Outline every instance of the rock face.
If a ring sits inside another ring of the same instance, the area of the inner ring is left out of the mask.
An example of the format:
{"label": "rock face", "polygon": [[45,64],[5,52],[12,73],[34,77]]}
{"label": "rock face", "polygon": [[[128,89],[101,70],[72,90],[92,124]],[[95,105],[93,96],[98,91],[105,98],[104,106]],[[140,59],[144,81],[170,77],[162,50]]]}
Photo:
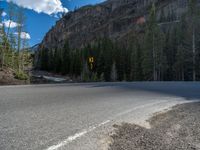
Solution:
{"label": "rock face", "polygon": [[32,53],[36,52],[38,50],[39,44],[37,44],[29,48],[29,51]]}
{"label": "rock face", "polygon": [[108,0],[100,4],[92,6],[90,5],[86,6],[74,11],[75,12],[70,12],[57,22],[55,26],[48,32],[39,47],[40,48],[50,48],[48,49],[57,48],[62,48],[67,39],[71,48],[79,48],[100,38],[106,37],[115,40],[120,40],[137,27],[138,24],[143,24],[148,17],[148,12],[151,5],[152,1],[156,2],[158,17],[161,13],[162,8],[166,15],[171,11],[175,12],[177,18],[184,12],[186,11],[188,0]]}

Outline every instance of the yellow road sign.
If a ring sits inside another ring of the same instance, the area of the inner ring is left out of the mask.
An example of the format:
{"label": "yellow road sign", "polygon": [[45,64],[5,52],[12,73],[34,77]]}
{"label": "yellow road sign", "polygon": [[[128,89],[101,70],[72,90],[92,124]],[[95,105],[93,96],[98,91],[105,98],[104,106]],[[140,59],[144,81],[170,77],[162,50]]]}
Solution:
{"label": "yellow road sign", "polygon": [[89,63],[94,63],[94,57],[89,57]]}

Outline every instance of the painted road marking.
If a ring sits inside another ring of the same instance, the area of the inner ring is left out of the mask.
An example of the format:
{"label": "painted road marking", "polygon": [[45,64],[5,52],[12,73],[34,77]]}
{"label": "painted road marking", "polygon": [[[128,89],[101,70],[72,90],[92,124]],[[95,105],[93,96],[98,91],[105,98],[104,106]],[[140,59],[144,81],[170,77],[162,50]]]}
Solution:
{"label": "painted road marking", "polygon": [[[82,132],[77,133],[72,136],[69,136],[68,138],[61,142],[55,145],[51,146],[45,150],[57,150],[62,147],[63,147],[68,144],[74,141],[90,132],[91,132],[97,128],[98,128],[112,121],[108,120],[106,121],[105,121],[96,126],[92,126],[87,129],[80,131]],[[143,105],[136,107],[133,109],[131,109],[127,111],[125,111],[122,113],[117,114],[114,118],[118,117],[118,116],[126,114],[131,112],[132,111],[143,108],[149,106],[155,105],[156,104],[163,103],[163,101],[162,102],[159,101],[157,102],[145,105]],[[164,101],[164,102],[168,102],[166,101]]]}
{"label": "painted road marking", "polygon": [[108,121],[105,121],[95,126],[92,126],[87,129],[84,130],[80,132],[75,134],[72,136],[70,136],[65,140],[61,142],[56,145],[54,145],[46,149],[47,150],[56,150],[62,147],[63,147],[68,144],[81,137],[90,132],[91,132],[97,128],[98,128],[110,122],[110,120],[106,120]]}

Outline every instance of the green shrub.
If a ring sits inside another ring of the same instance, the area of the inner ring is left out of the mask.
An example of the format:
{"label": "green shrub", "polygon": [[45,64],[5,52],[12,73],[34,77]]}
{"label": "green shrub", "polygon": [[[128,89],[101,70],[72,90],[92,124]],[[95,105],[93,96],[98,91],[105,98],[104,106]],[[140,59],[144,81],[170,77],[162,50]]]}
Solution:
{"label": "green shrub", "polygon": [[21,80],[28,80],[29,76],[25,73],[21,71],[17,71],[15,74],[15,78]]}

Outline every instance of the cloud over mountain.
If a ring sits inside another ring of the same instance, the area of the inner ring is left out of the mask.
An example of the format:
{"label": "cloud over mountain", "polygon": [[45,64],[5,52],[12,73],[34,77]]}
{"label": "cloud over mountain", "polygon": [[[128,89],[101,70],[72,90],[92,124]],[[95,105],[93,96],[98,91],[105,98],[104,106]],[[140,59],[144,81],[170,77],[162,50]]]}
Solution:
{"label": "cloud over mountain", "polygon": [[5,27],[10,28],[14,28],[18,26],[19,24],[11,20],[4,20],[3,23],[5,26]]}
{"label": "cloud over mountain", "polygon": [[8,14],[6,12],[2,12],[2,17],[4,17]]}
{"label": "cloud over mountain", "polygon": [[[21,40],[22,39],[30,40],[31,38],[30,34],[26,32],[22,32],[20,36]],[[13,34],[18,35],[18,33],[16,32]]]}
{"label": "cloud over mountain", "polygon": [[63,6],[61,0],[33,0],[35,1],[31,0],[7,0],[7,2],[12,2],[18,5],[19,6],[29,9],[33,10],[39,13],[43,12],[44,13],[49,15],[53,14],[62,13],[62,12],[64,13],[68,12],[68,9]]}

